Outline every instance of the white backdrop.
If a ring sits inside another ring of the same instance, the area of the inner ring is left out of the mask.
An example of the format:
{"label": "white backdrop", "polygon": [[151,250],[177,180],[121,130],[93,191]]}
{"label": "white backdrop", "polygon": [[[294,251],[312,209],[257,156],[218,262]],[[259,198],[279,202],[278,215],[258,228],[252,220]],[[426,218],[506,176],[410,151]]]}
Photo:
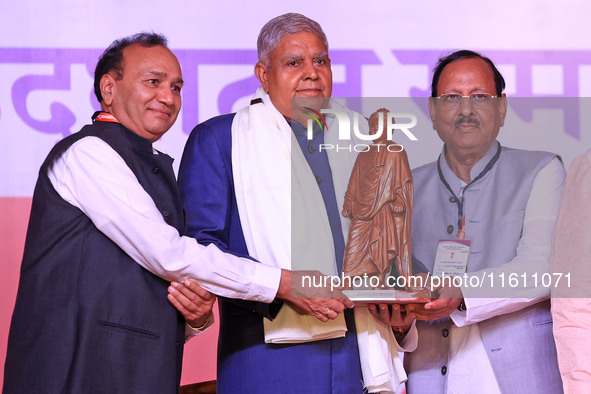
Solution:
{"label": "white backdrop", "polygon": [[[180,159],[186,135],[195,124],[217,114],[240,108],[256,84],[252,78],[256,38],[260,27],[270,18],[287,11],[299,11],[321,22],[328,36],[334,63],[335,95],[375,97],[387,96],[402,97],[424,95],[429,84],[430,71],[437,56],[452,49],[466,48],[480,50],[498,63],[507,80],[507,95],[589,96],[591,92],[591,48],[590,31],[591,3],[587,1],[496,1],[491,3],[467,1],[433,1],[410,2],[370,1],[362,8],[355,2],[330,2],[302,1],[292,8],[269,2],[233,2],[171,1],[165,5],[154,2],[120,1],[83,2],[79,1],[43,2],[28,0],[13,2],[2,0],[0,47],[0,130],[4,148],[1,157],[0,196],[29,196],[32,192],[38,167],[51,146],[60,138],[87,123],[96,103],[91,99],[92,73],[98,54],[116,38],[143,30],[153,30],[167,35],[182,64],[187,84],[184,89],[184,107],[176,125],[162,141],[159,148]],[[583,135],[569,142],[583,142],[579,149],[567,144],[561,153],[570,162],[570,152],[581,153],[589,140]],[[62,108],[51,116],[52,105]],[[551,149],[560,150],[561,145],[552,145]]]}
{"label": "white backdrop", "polygon": [[[8,325],[14,299],[28,209],[39,165],[55,142],[88,122],[96,104],[92,96],[92,75],[97,57],[114,39],[143,30],[152,30],[165,34],[181,63],[186,83],[183,93],[183,108],[176,124],[157,146],[179,161],[187,134],[195,124],[215,115],[236,110],[246,103],[256,84],[252,78],[257,34],[263,23],[284,12],[300,12],[318,21],[323,27],[330,42],[336,96],[395,97],[423,96],[427,94],[431,69],[437,57],[454,49],[466,48],[480,51],[498,64],[507,81],[507,96],[591,97],[591,4],[588,0],[558,1],[527,1],[499,0],[492,2],[468,0],[445,1],[439,0],[409,1],[371,0],[366,2],[301,0],[296,4],[273,1],[226,1],[171,0],[167,2],[120,0],[87,1],[75,0],[40,1],[36,0],[0,1],[0,211],[0,368],[2,364]],[[537,127],[527,127],[527,116],[519,118],[520,125],[530,129],[529,133],[518,133],[506,126],[499,139],[509,146],[550,150],[562,155],[567,165],[591,145],[591,132],[583,127],[591,111],[582,108],[565,111],[559,109],[538,119],[551,134],[536,134]],[[434,159],[442,145],[431,130],[423,129],[417,144],[408,147],[412,167]],[[579,128],[563,126],[574,117]]]}

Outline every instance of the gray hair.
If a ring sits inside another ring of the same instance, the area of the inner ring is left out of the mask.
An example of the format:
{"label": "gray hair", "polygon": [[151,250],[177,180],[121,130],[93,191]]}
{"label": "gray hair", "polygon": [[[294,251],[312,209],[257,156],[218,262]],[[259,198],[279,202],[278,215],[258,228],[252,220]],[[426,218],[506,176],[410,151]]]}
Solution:
{"label": "gray hair", "polygon": [[328,49],[328,42],[326,36],[321,27],[317,22],[301,14],[295,13],[287,13],[272,19],[264,25],[259,34],[257,41],[257,45],[258,61],[269,67],[269,54],[278,47],[280,41],[284,36],[301,32],[310,32],[318,37]]}

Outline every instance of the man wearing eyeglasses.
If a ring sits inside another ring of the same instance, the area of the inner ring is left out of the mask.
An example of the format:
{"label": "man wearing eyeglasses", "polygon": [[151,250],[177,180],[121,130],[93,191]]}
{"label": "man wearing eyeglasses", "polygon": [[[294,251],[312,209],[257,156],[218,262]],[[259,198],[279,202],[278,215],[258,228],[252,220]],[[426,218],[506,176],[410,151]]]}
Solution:
{"label": "man wearing eyeglasses", "polygon": [[[446,285],[439,290],[439,298],[425,305],[424,310],[407,306],[418,319],[419,343],[417,350],[405,356],[409,393],[500,393],[526,392],[545,393],[562,393],[561,379],[558,370],[550,310],[549,290],[522,283],[511,293],[502,288],[500,278],[512,274],[528,278],[548,272],[551,237],[565,175],[564,168],[558,157],[550,153],[518,150],[502,147],[496,138],[504,122],[507,109],[504,78],[489,59],[471,51],[462,50],[440,59],[434,71],[429,109],[434,128],[445,145],[437,161],[413,170],[415,191],[412,228],[413,254],[435,274],[440,271],[466,278],[474,276],[487,279],[485,289],[474,289],[476,281],[463,280],[460,286]],[[468,255],[467,262],[459,260],[454,272],[437,253],[443,255],[447,250],[442,239],[450,240]]]}

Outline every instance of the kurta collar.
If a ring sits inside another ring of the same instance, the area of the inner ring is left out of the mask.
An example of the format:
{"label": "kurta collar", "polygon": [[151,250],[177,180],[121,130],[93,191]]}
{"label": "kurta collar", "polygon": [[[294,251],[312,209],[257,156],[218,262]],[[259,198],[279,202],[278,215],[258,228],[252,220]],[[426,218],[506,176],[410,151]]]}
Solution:
{"label": "kurta collar", "polygon": [[[463,185],[460,179],[450,168],[445,158],[445,146],[444,146],[438,160],[443,176],[455,194],[459,195],[461,189],[465,184]],[[473,180],[482,172],[495,156],[500,146],[500,142],[495,141],[483,157],[477,161],[470,171],[470,179]]]}

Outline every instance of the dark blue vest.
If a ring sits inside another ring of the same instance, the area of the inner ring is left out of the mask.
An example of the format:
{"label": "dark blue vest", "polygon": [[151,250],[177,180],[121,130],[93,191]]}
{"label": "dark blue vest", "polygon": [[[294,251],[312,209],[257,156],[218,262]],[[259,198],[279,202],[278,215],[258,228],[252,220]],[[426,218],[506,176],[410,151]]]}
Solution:
{"label": "dark blue vest", "polygon": [[[179,388],[184,338],[184,320],[167,299],[168,282],[152,274],[140,266],[99,230],[82,211],[62,199],[52,186],[47,174],[50,164],[73,143],[84,137],[95,136],[106,142],[121,156],[158,207],[167,223],[184,233],[184,217],[170,157],[164,154],[153,155],[151,142],[115,123],[95,122],[56,144],[41,167],[34,194],[17,299],[10,330],[4,380],[4,393],[79,393],[86,392],[109,393],[176,393]],[[106,206],[97,209],[110,209]]]}

